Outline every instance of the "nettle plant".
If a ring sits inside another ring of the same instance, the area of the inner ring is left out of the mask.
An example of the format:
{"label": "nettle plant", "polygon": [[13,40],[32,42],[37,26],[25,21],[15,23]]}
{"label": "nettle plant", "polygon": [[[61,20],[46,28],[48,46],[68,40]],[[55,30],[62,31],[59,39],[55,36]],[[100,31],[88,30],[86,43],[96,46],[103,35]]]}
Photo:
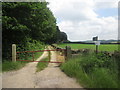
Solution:
{"label": "nettle plant", "polygon": [[83,54],[83,57],[81,61],[80,60],[80,64],[85,72],[88,73],[92,72],[94,70],[92,69],[99,68],[110,68],[112,66],[113,62],[112,57],[109,57],[111,56],[104,54],[106,53],[101,52],[97,54],[95,54],[93,53],[86,56],[86,58]]}

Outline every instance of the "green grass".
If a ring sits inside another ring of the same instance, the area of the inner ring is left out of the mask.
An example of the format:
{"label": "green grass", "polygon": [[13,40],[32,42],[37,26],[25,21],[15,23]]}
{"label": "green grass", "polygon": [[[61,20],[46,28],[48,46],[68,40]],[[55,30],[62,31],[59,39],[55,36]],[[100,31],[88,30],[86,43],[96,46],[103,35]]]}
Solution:
{"label": "green grass", "polygon": [[43,53],[44,52],[36,52],[35,56],[34,57],[35,60],[40,57]]}
{"label": "green grass", "polygon": [[[65,46],[71,46],[72,49],[91,49],[95,50],[96,46],[95,45],[87,44],[59,44],[57,45],[63,48],[65,48]],[[110,45],[112,44],[107,44],[103,45],[100,45],[99,48],[100,51],[111,51],[118,50],[118,45],[114,44]]]}
{"label": "green grass", "polygon": [[[37,69],[36,72],[38,72],[42,70],[48,66],[48,62],[38,62],[37,67],[36,65]],[[47,58],[44,59],[40,61],[49,61],[49,59]]]}
{"label": "green grass", "polygon": [[[28,63],[30,62],[24,61],[19,61],[13,62],[9,60],[8,62],[8,60],[4,60],[4,62],[2,64],[2,72],[9,71],[17,70],[22,68],[23,67]],[[37,52],[34,54],[34,58],[35,60],[41,56],[43,52]],[[26,59],[25,57],[20,60],[28,60],[33,61],[32,57],[28,56]]]}
{"label": "green grass", "polygon": [[[11,56],[11,53],[6,54],[8,53],[6,52],[3,54],[8,55],[4,57],[3,56],[2,65],[2,69],[3,73],[5,71],[17,70],[25,66],[25,64],[29,63],[26,61],[20,61],[12,62],[10,59],[9,61],[10,57],[9,56]],[[30,51],[44,50],[44,49],[46,45],[40,42],[41,41],[32,40],[32,42],[30,38],[26,41],[26,45],[18,44],[16,50],[17,52]],[[32,54],[34,53],[29,52],[27,53],[19,53],[18,57],[20,57],[17,59],[22,60],[28,60],[33,61],[33,59]],[[39,57],[40,57],[43,52],[35,52],[34,55],[34,60],[35,60]]]}
{"label": "green grass", "polygon": [[113,62],[112,58],[106,57],[106,56],[102,54],[98,54],[97,56],[94,54],[91,54],[87,55],[81,55],[77,57],[73,58],[62,64],[60,68],[62,68],[60,69],[68,75],[68,76],[76,78],[77,80],[80,84],[81,85],[86,88],[117,88],[119,87],[118,82],[118,76],[117,78],[118,73],[115,62]]}
{"label": "green grass", "polygon": [[8,61],[4,61],[6,62],[2,63],[2,72],[8,71],[17,70],[25,66],[27,62],[19,61],[14,62]]}

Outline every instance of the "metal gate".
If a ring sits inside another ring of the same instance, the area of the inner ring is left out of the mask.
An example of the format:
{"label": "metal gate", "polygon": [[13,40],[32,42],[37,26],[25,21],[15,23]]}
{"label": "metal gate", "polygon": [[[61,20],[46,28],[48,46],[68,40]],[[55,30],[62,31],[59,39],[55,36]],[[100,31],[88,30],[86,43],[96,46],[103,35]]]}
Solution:
{"label": "metal gate", "polygon": [[[35,61],[34,58],[34,53],[38,52],[42,52],[47,51],[49,52],[49,56],[48,54],[49,58],[50,56],[50,51],[61,51],[65,52],[67,50],[65,49],[56,49],[52,50],[44,50],[32,51],[28,51],[16,52],[16,59],[17,61],[21,61],[34,62],[42,62],[55,63],[62,63],[64,62],[53,61],[55,62],[51,61],[50,61],[50,57],[49,59],[49,61]],[[22,60],[19,58],[19,54],[23,54],[21,53],[25,53],[26,56],[28,52],[29,53],[33,55],[31,55],[32,57],[32,61],[30,60]]]}

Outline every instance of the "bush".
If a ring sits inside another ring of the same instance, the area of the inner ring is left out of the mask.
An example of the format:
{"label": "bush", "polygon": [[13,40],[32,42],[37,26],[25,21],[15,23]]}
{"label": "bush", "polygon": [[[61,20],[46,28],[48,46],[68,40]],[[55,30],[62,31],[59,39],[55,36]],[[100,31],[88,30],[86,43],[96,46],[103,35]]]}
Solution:
{"label": "bush", "polygon": [[114,74],[110,74],[108,69],[102,68],[95,68],[91,74],[90,75],[91,80],[95,82],[93,82],[93,87],[96,88],[117,88],[118,87],[117,82],[116,76]]}
{"label": "bush", "polygon": [[120,79],[120,51],[115,51],[113,55],[113,58],[117,64],[118,76],[119,81]]}
{"label": "bush", "polygon": [[[21,44],[17,45],[17,49],[16,47],[17,51],[17,52],[28,51],[34,51],[44,49],[44,45],[42,43],[35,40],[33,40],[29,38],[26,43],[26,45]],[[11,60],[7,58],[8,59],[3,59],[2,62],[3,62],[2,66],[2,70],[5,71],[16,70],[22,68],[24,65],[25,67],[26,62],[27,63],[29,62],[21,61],[11,62]],[[32,55],[33,53],[21,53],[17,55],[19,58],[19,60],[33,60]],[[41,56],[42,52],[37,52],[35,53],[34,54],[34,59],[36,59]]]}
{"label": "bush", "polygon": [[118,73],[117,74],[118,70],[117,68],[116,70],[117,66],[116,68],[116,63],[114,61],[112,57],[110,57],[103,53],[98,53],[100,54],[91,54],[83,55],[85,54],[78,56],[80,57],[72,58],[73,59],[66,61],[68,62],[63,63],[61,67],[62,71],[64,71],[67,75],[71,77],[75,77],[79,83],[83,85],[84,87],[89,88],[117,88],[118,86],[118,75],[117,77]]}

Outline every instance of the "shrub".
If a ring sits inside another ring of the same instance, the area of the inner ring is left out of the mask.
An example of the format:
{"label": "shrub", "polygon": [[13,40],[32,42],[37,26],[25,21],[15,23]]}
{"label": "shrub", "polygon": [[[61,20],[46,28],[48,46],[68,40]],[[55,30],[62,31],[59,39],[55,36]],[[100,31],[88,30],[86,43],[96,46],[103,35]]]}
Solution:
{"label": "shrub", "polygon": [[78,56],[80,57],[72,58],[72,59],[67,61],[67,62],[62,64],[61,67],[62,71],[64,71],[67,75],[71,77],[75,77],[79,83],[83,85],[84,87],[89,88],[115,88],[120,87],[117,85],[119,85],[118,81],[119,81],[117,77],[118,73],[117,74],[118,70],[117,68],[116,70],[116,62],[114,62],[113,58],[108,56],[105,53],[101,52],[103,53],[95,54],[94,53],[85,55],[85,54]]}

